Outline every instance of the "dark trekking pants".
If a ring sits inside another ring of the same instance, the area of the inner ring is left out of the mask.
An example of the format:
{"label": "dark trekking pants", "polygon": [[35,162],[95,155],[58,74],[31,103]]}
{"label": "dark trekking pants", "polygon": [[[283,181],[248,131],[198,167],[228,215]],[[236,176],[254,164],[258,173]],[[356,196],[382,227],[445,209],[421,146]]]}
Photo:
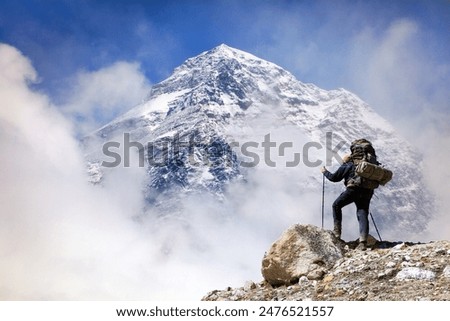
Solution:
{"label": "dark trekking pants", "polygon": [[360,239],[366,240],[369,232],[369,223],[368,219],[370,202],[373,195],[373,190],[361,188],[353,187],[349,187],[335,200],[332,206],[333,210],[333,214],[334,224],[340,226],[342,223],[342,208],[352,203],[355,203],[357,210],[357,217],[359,224]]}

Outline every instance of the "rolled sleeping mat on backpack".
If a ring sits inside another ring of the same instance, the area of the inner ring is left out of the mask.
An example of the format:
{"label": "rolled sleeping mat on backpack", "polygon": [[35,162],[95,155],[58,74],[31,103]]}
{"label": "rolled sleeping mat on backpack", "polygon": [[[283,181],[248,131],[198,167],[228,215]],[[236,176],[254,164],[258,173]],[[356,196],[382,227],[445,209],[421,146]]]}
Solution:
{"label": "rolled sleeping mat on backpack", "polygon": [[378,181],[382,186],[389,182],[392,178],[393,174],[389,169],[364,161],[362,161],[357,165],[355,170],[357,175],[368,179]]}

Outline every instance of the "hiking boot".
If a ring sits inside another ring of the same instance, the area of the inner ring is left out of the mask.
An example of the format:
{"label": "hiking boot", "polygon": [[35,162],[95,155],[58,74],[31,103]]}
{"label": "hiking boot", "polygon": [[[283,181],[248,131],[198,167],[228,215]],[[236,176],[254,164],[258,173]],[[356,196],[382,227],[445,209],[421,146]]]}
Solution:
{"label": "hiking boot", "polygon": [[363,251],[365,251],[367,248],[367,242],[366,242],[362,241],[364,242],[359,242],[358,247],[357,245],[356,250]]}
{"label": "hiking boot", "polygon": [[341,225],[334,225],[333,234],[334,234],[336,238],[341,239]]}

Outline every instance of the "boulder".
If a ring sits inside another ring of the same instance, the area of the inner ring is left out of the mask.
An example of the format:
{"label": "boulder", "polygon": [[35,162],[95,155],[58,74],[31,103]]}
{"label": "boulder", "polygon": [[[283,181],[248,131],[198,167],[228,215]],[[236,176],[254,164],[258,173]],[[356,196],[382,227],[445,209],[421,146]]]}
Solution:
{"label": "boulder", "polygon": [[287,285],[297,283],[301,276],[305,276],[311,279],[321,278],[325,275],[325,271],[333,266],[336,261],[343,257],[343,248],[345,244],[334,236],[331,231],[321,229],[312,225],[303,225],[297,224],[292,226],[284,232],[278,240],[274,242],[264,256],[261,271],[264,278],[268,283],[274,286]]}

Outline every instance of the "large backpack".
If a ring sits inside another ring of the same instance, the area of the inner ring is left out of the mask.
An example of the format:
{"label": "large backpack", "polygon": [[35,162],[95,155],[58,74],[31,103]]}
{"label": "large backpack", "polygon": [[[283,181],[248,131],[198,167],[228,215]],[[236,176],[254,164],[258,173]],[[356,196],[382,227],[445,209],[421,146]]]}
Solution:
{"label": "large backpack", "polygon": [[380,184],[384,185],[392,179],[393,172],[388,169],[383,167],[377,160],[377,156],[371,142],[365,139],[359,139],[354,141],[353,141],[350,147],[351,153],[351,160],[355,166],[353,177],[349,179],[347,186],[357,186],[369,189],[373,189],[378,188]]}

